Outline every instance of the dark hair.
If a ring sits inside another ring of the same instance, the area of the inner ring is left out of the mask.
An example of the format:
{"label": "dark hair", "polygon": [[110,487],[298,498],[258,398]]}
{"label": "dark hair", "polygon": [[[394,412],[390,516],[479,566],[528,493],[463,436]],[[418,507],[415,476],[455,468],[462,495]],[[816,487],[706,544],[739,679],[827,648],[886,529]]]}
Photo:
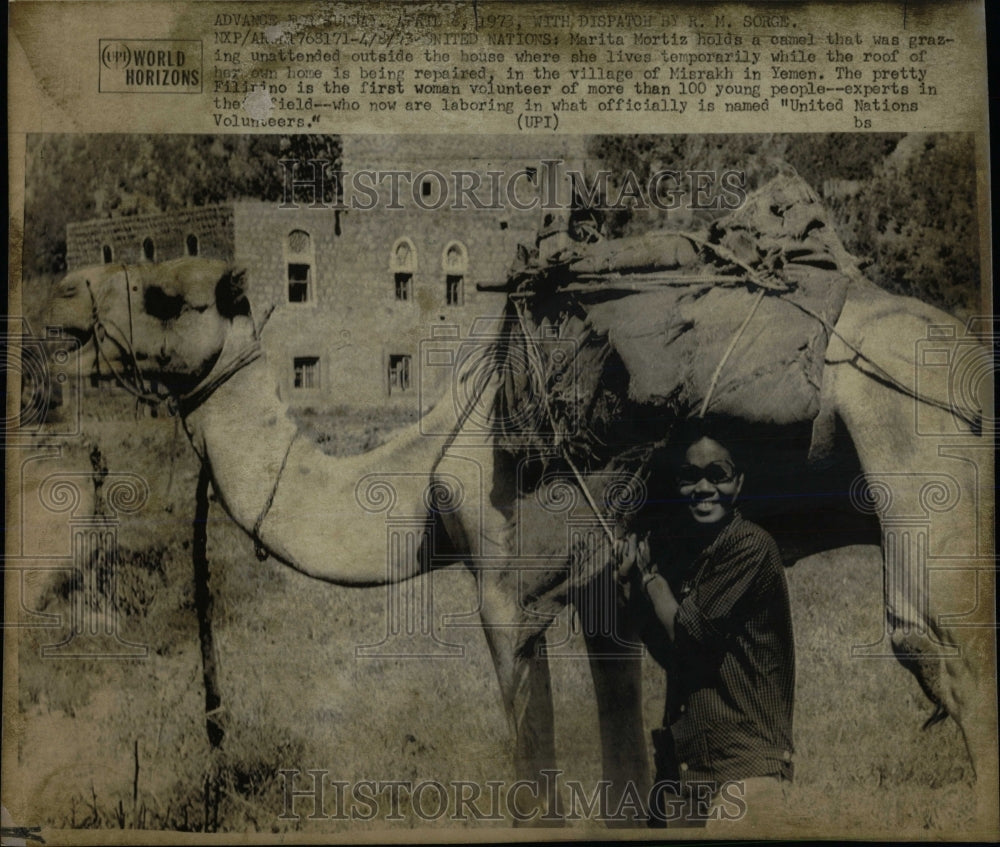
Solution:
{"label": "dark hair", "polygon": [[665,458],[672,470],[683,464],[686,451],[692,445],[705,438],[715,441],[727,449],[738,469],[744,470],[744,449],[748,434],[744,423],[731,417],[718,415],[707,415],[703,417],[692,417],[679,421],[672,431],[666,446]]}

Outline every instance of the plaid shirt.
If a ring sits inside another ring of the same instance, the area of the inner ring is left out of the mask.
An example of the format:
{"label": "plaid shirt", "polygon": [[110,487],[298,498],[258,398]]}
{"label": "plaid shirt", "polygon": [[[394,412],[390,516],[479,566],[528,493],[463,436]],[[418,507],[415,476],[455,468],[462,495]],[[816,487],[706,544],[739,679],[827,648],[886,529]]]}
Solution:
{"label": "plaid shirt", "polygon": [[764,776],[792,779],[792,721],[794,686],[794,649],[788,593],[777,544],[767,532],[736,514],[710,545],[696,555],[691,566],[672,573],[662,569],[680,606],[675,617],[675,641],[670,645],[650,609],[649,613],[659,631],[648,632],[651,652],[667,670],[667,699],[663,730],[653,732],[657,750],[657,779],[724,781]]}

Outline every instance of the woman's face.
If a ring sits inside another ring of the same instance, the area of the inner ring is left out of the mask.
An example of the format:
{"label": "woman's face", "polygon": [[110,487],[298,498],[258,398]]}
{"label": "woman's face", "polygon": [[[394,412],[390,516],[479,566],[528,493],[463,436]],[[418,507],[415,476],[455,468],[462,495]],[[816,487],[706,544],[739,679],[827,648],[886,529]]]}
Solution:
{"label": "woman's face", "polygon": [[738,472],[729,451],[716,441],[706,437],[692,444],[686,451],[683,464],[677,472],[677,483],[679,492],[694,520],[699,524],[710,525],[726,519],[731,513],[743,483],[743,474]]}

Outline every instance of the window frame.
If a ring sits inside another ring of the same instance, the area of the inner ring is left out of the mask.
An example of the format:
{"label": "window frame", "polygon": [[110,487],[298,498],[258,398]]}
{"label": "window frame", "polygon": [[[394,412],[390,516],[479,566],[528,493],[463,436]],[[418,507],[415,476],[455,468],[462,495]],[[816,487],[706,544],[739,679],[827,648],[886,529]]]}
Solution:
{"label": "window frame", "polygon": [[402,394],[413,393],[413,356],[409,353],[388,353],[386,361],[386,374],[387,396],[392,397],[394,393]]}
{"label": "window frame", "polygon": [[[318,292],[315,253],[315,240],[309,231],[301,227],[295,227],[287,232],[283,240],[283,262],[285,277],[284,302],[296,308],[314,306],[318,303]],[[305,249],[292,249],[292,239],[301,234],[306,240]],[[306,277],[305,281],[292,277],[292,267],[305,267]],[[301,299],[293,299],[292,295],[293,287],[305,285],[305,297]]]}
{"label": "window frame", "polygon": [[[445,283],[445,305],[451,307],[460,307],[465,305],[465,282],[468,275],[468,250],[464,243],[458,240],[452,240],[444,245],[441,255],[441,265]],[[457,279],[457,297],[452,298],[452,279]]]}
{"label": "window frame", "polygon": [[[389,255],[389,272],[392,278],[393,285],[392,290],[393,302],[402,303],[413,302],[415,299],[416,279],[419,262],[416,247],[409,237],[403,236],[396,239],[391,248]],[[400,284],[404,276],[409,277],[406,281],[406,296],[400,297]],[[407,247],[407,255],[402,261],[397,257],[402,246]]]}
{"label": "window frame", "polygon": [[[291,388],[293,392],[310,392],[322,390],[322,360],[320,355],[309,355],[297,355],[292,357],[292,371]],[[314,384],[304,384],[308,381]]]}
{"label": "window frame", "polygon": [[[312,265],[302,262],[288,262],[286,265],[286,291],[287,303],[295,305],[308,305],[311,301],[312,281]],[[292,271],[293,266],[295,268],[304,268],[306,272],[306,279],[293,278]],[[293,286],[297,287],[304,286],[305,296],[300,299],[292,297]]]}
{"label": "window frame", "polygon": [[459,274],[447,273],[445,276],[445,306],[460,307],[464,305],[464,290],[465,274]]}
{"label": "window frame", "polygon": [[413,273],[402,271],[397,271],[394,275],[394,296],[395,302],[410,302],[413,298]]}

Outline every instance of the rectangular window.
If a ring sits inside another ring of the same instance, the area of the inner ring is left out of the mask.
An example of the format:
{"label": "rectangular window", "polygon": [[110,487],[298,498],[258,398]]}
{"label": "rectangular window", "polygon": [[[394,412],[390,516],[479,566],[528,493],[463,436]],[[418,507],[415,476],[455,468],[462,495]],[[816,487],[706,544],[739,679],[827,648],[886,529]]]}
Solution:
{"label": "rectangular window", "polygon": [[463,277],[460,275],[447,275],[446,280],[446,304],[455,306],[462,305],[463,301]]}
{"label": "rectangular window", "polygon": [[398,301],[407,301],[411,298],[412,278],[412,274],[408,273],[395,273],[395,299]]}
{"label": "rectangular window", "polygon": [[388,368],[388,388],[390,396],[393,392],[404,392],[410,390],[411,384],[411,356],[407,354],[390,354]]}
{"label": "rectangular window", "polygon": [[311,266],[306,263],[288,263],[288,302],[293,303],[308,303],[311,299]]}
{"label": "rectangular window", "polygon": [[295,389],[318,389],[320,385],[319,357],[310,356],[306,357],[294,357],[293,362],[293,385]]}

